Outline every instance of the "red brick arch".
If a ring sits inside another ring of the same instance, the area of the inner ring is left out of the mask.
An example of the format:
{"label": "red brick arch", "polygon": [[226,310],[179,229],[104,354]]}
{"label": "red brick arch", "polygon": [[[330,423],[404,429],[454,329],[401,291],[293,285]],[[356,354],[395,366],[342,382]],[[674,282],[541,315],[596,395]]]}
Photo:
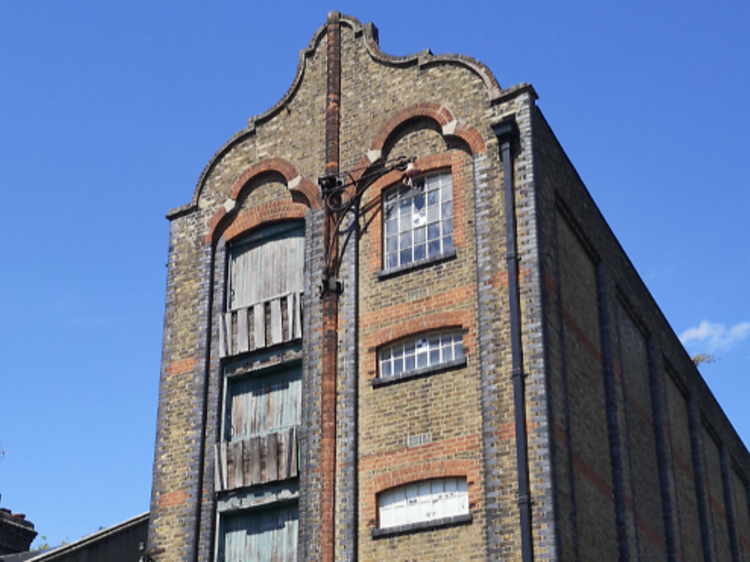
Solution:
{"label": "red brick arch", "polygon": [[372,348],[376,349],[409,336],[415,336],[427,332],[451,328],[465,328],[471,323],[472,317],[471,310],[457,310],[453,311],[426,313],[412,319],[405,319],[395,325],[379,330],[367,339]]}
{"label": "red brick arch", "polygon": [[375,136],[371,144],[370,150],[382,150],[388,140],[396,130],[409,121],[420,119],[430,119],[435,121],[442,129],[454,122],[452,133],[446,133],[445,136],[452,136],[460,138],[469,146],[473,154],[485,153],[486,149],[484,139],[477,129],[455,118],[450,110],[444,106],[434,102],[423,102],[401,109],[388,119]]}
{"label": "red brick arch", "polygon": [[474,461],[463,459],[441,459],[408,465],[392,471],[376,476],[372,481],[372,489],[377,494],[390,489],[411,483],[416,482],[441,478],[464,477],[477,477]]}
{"label": "red brick arch", "polygon": [[[388,462],[390,466],[398,463],[398,467],[370,477],[362,477],[362,519],[368,527],[377,527],[377,496],[384,491],[400,486],[421,481],[443,478],[467,477],[470,509],[481,508],[481,473],[480,462],[474,458],[439,458],[425,459],[425,455],[443,454],[447,449],[454,449],[454,452],[474,453],[478,450],[482,435],[476,434],[458,442],[451,439],[379,456],[383,462]],[[366,469],[373,463],[365,461]],[[392,460],[393,455],[397,460]]]}
{"label": "red brick arch", "polygon": [[240,235],[262,224],[284,220],[303,219],[307,210],[306,205],[285,200],[268,203],[248,210],[237,215],[222,233],[226,243]]}
{"label": "red brick arch", "polygon": [[[207,223],[207,231],[203,241],[209,243],[217,239],[221,232],[218,225],[223,225],[224,236],[227,240],[263,222],[294,218],[302,218],[307,208],[318,209],[322,207],[322,200],[317,187],[310,180],[300,177],[292,163],[280,158],[270,158],[259,162],[244,170],[233,183],[229,192],[227,202],[216,210]],[[280,174],[288,185],[292,201],[280,201],[251,210],[229,220],[223,220],[231,214],[227,209],[226,203],[235,203],[247,186],[258,177],[271,173]]]}

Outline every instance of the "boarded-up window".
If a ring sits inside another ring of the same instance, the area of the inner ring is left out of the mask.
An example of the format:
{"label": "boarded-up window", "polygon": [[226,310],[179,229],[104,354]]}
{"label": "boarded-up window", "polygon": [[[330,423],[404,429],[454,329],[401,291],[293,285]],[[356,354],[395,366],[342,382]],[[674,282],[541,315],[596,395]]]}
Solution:
{"label": "boarded-up window", "polygon": [[300,424],[301,396],[301,367],[297,366],[261,376],[253,376],[236,379],[229,379],[227,383],[227,408],[226,441],[237,441],[286,429]]}
{"label": "boarded-up window", "polygon": [[228,562],[262,561],[291,562],[296,560],[298,533],[298,504],[283,504],[270,509],[255,509],[229,514],[222,515],[221,520],[223,536],[220,545],[219,561]]}
{"label": "boarded-up window", "polygon": [[414,483],[381,493],[378,497],[379,515],[379,528],[384,529],[414,523],[434,521],[469,513],[469,504],[466,478],[451,478]]}
{"label": "boarded-up window", "polygon": [[296,221],[277,224],[254,232],[230,247],[228,309],[235,310],[292,293],[299,293],[303,291],[304,247],[304,223]]}

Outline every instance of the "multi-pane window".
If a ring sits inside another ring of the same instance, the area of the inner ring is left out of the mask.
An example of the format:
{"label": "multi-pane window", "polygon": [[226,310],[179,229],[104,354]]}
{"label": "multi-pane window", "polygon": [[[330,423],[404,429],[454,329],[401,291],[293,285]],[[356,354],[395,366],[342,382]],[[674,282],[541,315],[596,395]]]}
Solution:
{"label": "multi-pane window", "polygon": [[384,214],[385,226],[384,231],[385,269],[392,269],[422,260],[439,257],[453,250],[453,206],[451,177],[450,173],[445,172],[414,179],[413,187],[402,185],[385,195]]}
{"label": "multi-pane window", "polygon": [[451,478],[414,483],[381,493],[378,497],[379,519],[379,527],[383,529],[416,523],[433,521],[470,513],[466,478]]}
{"label": "multi-pane window", "polygon": [[385,378],[429,367],[434,367],[463,358],[462,333],[458,330],[430,333],[394,344],[382,349],[379,354],[379,374],[381,378]]}

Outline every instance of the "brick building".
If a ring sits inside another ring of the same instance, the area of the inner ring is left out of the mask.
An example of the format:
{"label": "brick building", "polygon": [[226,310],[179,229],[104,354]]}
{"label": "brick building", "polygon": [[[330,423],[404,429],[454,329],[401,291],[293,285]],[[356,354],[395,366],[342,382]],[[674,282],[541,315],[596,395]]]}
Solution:
{"label": "brick building", "polygon": [[596,207],[537,106],[535,90],[526,83],[503,90],[485,65],[461,55],[391,57],[379,49],[376,27],[332,12],[301,55],[297,74],[286,96],[230,139],[207,164],[189,204],[171,211],[166,315],[148,552],[155,561],[272,560],[750,560],[750,457]]}

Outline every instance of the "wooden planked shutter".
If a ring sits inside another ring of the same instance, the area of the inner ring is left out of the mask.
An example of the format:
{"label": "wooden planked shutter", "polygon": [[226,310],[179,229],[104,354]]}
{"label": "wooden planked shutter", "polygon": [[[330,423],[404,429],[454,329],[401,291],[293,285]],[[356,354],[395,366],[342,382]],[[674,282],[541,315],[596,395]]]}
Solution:
{"label": "wooden planked shutter", "polygon": [[301,366],[297,366],[262,376],[246,377],[228,381],[228,408],[229,416],[226,439],[231,441],[242,440],[299,425],[301,405]]}
{"label": "wooden planked shutter", "polygon": [[303,291],[304,248],[304,224],[297,222],[290,222],[272,226],[255,233],[241,242],[230,247],[229,292],[228,306],[229,310],[235,310],[283,296],[293,292],[298,293]]}
{"label": "wooden planked shutter", "polygon": [[284,562],[294,562],[296,558],[298,535],[298,508],[296,504],[285,504],[269,509],[256,509],[222,516],[224,562],[244,562],[250,560]]}

